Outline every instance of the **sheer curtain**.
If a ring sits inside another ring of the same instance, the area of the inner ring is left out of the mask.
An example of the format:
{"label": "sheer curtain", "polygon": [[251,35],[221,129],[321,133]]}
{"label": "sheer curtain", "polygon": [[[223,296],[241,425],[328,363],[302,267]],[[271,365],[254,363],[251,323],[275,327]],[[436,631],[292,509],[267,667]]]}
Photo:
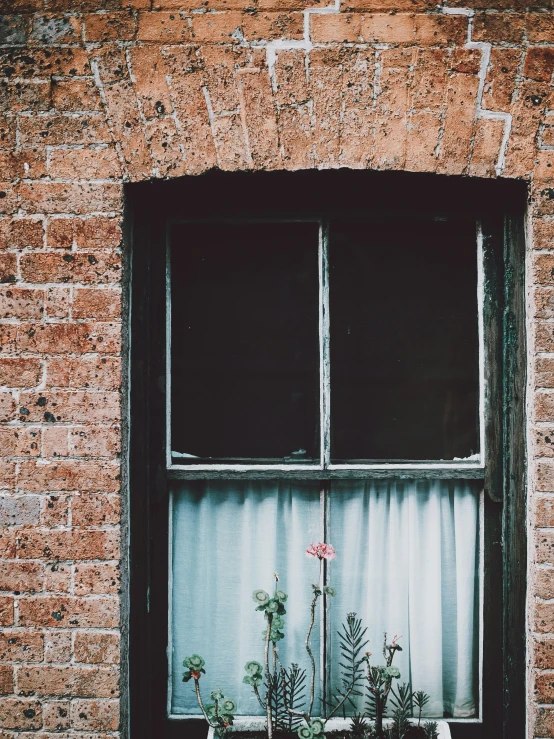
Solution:
{"label": "sheer curtain", "polygon": [[[478,621],[479,485],[458,481],[347,481],[333,483],[327,498],[328,540],[337,549],[337,559],[329,565],[329,581],[338,593],[329,600],[328,644],[331,661],[329,688],[338,683],[338,640],[335,634],[349,612],[357,612],[368,628],[372,664],[382,664],[383,633],[400,634],[402,650],[395,659],[404,680],[432,695],[426,715],[466,717],[476,715],[478,678]],[[171,713],[196,714],[198,709],[191,683],[182,683],[182,659],[195,652],[206,659],[205,698],[216,686],[238,702],[238,714],[255,715],[262,712],[249,686],[242,683],[245,662],[254,659],[263,662],[263,615],[256,611],[251,592],[260,587],[271,593],[274,587],[273,572],[280,573],[279,587],[288,593],[284,640],[278,644],[281,662],[309,667],[304,645],[312,583],[317,581],[318,563],[304,555],[308,543],[323,539],[324,506],[318,483],[286,482],[172,482],[171,593]],[[319,622],[312,635],[313,654],[319,654]],[[322,705],[318,694],[315,706]]]}
{"label": "sheer curtain", "polygon": [[330,610],[331,665],[338,664],[339,648],[336,633],[347,612],[357,612],[368,629],[370,660],[373,665],[384,664],[382,650],[385,631],[389,641],[396,635],[402,635],[399,643],[403,651],[396,653],[394,663],[401,671],[401,682],[410,682],[414,690],[424,690],[432,697],[425,714],[439,718],[445,714],[459,718],[475,716],[478,705],[478,620],[479,494],[481,485],[462,481],[404,481],[340,482],[333,485],[329,513],[330,540],[337,548],[337,558],[330,566],[330,581],[338,590]]}

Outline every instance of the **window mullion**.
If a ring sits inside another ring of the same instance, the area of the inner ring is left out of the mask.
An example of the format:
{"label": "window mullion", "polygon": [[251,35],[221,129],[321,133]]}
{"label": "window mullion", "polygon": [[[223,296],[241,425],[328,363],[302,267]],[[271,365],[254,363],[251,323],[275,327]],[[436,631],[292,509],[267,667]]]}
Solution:
{"label": "window mullion", "polygon": [[325,469],[329,466],[331,457],[330,442],[330,330],[329,303],[329,264],[328,257],[329,227],[328,222],[322,221],[320,225],[319,248],[319,267],[320,299],[319,314],[320,324],[319,328],[320,338],[320,409],[321,431],[321,464]]}

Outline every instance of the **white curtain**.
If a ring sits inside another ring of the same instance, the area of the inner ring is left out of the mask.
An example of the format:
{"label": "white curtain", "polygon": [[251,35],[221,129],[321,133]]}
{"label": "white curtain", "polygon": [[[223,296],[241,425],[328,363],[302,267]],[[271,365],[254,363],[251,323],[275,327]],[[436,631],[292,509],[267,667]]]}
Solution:
{"label": "white curtain", "polygon": [[[331,656],[330,690],[339,680],[337,631],[349,611],[358,613],[367,627],[372,664],[382,664],[383,633],[400,634],[402,650],[395,659],[404,680],[432,696],[425,715],[465,717],[476,716],[478,676],[478,619],[479,485],[448,481],[334,481],[328,500],[328,541],[337,549],[337,559],[329,564],[329,582],[338,592],[329,602],[329,652]],[[304,645],[312,583],[318,580],[318,562],[305,556],[306,545],[323,539],[323,500],[317,482],[196,482],[172,483],[171,594],[171,713],[198,714],[192,683],[182,683],[182,660],[194,652],[205,658],[207,674],[202,680],[205,701],[216,686],[238,703],[238,714],[255,715],[262,712],[249,686],[242,683],[245,662],[254,659],[263,663],[263,614],[256,611],[251,592],[258,588],[273,592],[273,572],[280,574],[279,587],[288,593],[284,640],[279,643],[279,656],[284,665],[293,662],[309,667]],[[320,632],[317,621],[312,635],[313,653],[319,657]],[[318,693],[315,706],[322,705]]]}

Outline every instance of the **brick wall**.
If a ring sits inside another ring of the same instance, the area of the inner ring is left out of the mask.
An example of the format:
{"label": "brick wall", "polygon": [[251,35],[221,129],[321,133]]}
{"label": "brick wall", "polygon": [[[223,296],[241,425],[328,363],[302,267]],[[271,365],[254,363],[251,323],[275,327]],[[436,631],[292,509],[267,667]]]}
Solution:
{"label": "brick wall", "polygon": [[119,583],[120,462],[121,218],[124,181],[197,174],[209,168],[235,169],[337,167],[391,169],[527,179],[531,184],[530,299],[534,419],[531,506],[536,546],[531,570],[529,684],[530,736],[554,737],[554,365],[554,36],[553,0],[446,0],[440,7],[432,0],[285,0],[25,0],[0,0],[0,207],[0,524],[0,737],[78,736],[95,739],[116,735],[119,727]]}

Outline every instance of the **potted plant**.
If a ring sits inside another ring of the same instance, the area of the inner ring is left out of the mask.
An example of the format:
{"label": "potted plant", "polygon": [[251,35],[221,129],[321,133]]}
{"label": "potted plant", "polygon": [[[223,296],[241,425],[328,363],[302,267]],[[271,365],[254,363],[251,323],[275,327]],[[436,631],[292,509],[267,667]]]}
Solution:
{"label": "potted plant", "polygon": [[[309,664],[308,672],[296,663],[286,666],[281,663],[277,645],[284,637],[287,594],[279,588],[279,576],[275,574],[273,595],[261,589],[255,590],[253,596],[257,611],[263,613],[265,619],[263,661],[250,660],[246,664],[243,682],[250,685],[264,713],[264,718],[236,718],[237,704],[218,688],[210,693],[211,703],[204,703],[200,685],[205,663],[201,656],[194,654],[184,660],[184,682],[192,681],[201,712],[209,726],[208,739],[215,739],[229,733],[254,739],[322,739],[330,736],[341,739],[450,739],[448,724],[443,721],[422,721],[422,712],[430,697],[422,691],[413,691],[408,683],[399,684],[400,672],[393,662],[396,653],[402,651],[397,635],[389,642],[385,633],[383,648],[383,664],[371,664],[371,652],[363,650],[367,646],[366,631],[356,613],[348,613],[339,633],[341,684],[330,698],[314,709],[315,696],[316,664],[311,645],[311,640],[318,604],[335,595],[335,589],[324,583],[324,563],[335,558],[336,552],[330,544],[321,542],[307,547],[306,555],[319,561],[319,580],[313,585],[305,647]],[[365,710],[347,718],[347,709],[356,711],[356,700],[366,695]]]}

